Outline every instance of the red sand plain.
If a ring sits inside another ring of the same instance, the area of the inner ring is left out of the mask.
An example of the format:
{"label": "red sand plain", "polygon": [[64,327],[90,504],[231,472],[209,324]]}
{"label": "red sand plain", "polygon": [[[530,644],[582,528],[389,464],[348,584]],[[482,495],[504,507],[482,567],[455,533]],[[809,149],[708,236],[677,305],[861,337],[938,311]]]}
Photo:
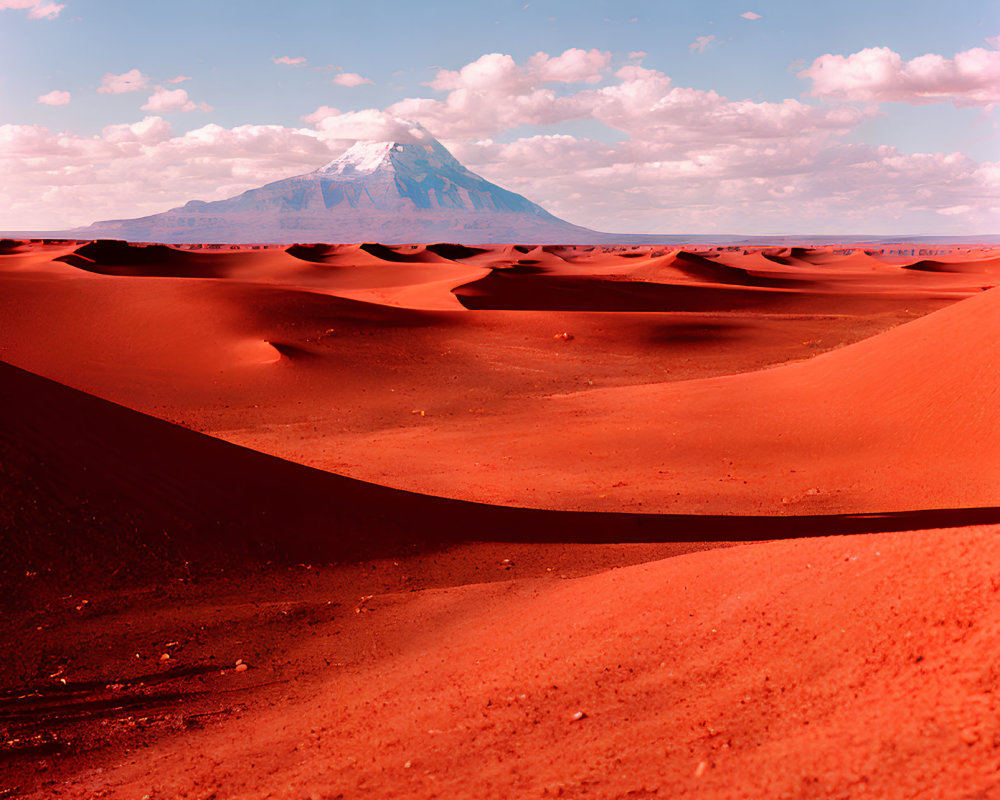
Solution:
{"label": "red sand plain", "polygon": [[4,625],[0,640],[0,797],[19,797],[963,797],[1000,796],[1000,293],[1000,250],[982,246],[731,248],[315,245],[210,249],[105,242],[0,242],[0,505]]}

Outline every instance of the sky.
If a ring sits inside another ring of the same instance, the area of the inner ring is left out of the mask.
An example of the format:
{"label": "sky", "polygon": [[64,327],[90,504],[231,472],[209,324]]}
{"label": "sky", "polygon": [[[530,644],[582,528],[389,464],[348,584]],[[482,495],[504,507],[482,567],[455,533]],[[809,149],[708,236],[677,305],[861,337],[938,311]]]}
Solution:
{"label": "sky", "polygon": [[164,211],[193,199],[213,200],[320,167],[359,139],[380,139],[406,129],[400,120],[420,122],[473,172],[525,196],[570,222],[609,232],[699,234],[975,235],[1000,233],[1000,4],[994,0],[789,2],[776,0],[492,0],[486,4],[454,0],[165,0],[0,0],[0,230],[53,230]]}

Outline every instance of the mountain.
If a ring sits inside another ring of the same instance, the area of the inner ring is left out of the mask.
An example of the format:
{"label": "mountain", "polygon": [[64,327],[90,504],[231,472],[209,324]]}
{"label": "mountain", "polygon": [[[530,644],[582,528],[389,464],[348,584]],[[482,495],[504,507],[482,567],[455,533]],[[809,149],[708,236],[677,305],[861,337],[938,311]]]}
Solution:
{"label": "mountain", "polygon": [[559,219],[521,195],[501,188],[467,169],[427,132],[416,126],[419,142],[361,141],[320,169],[259,187],[222,201],[207,202],[194,200],[168,211],[140,218],[97,222],[71,233],[79,238],[112,238],[173,243],[192,242],[356,242],[411,243],[446,241],[470,244],[507,242],[530,243],[591,243],[603,241],[607,236]]}

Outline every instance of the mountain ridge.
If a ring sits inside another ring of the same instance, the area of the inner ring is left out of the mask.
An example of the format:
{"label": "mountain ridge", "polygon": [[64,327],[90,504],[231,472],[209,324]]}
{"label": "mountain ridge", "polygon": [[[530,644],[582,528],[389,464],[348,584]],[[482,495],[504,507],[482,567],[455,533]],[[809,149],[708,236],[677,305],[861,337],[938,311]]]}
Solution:
{"label": "mountain ridge", "polygon": [[132,219],[105,220],[72,231],[73,235],[171,243],[216,242],[246,243],[255,242],[294,243],[307,241],[408,243],[446,241],[467,244],[510,243],[599,243],[609,236],[559,219],[537,204],[470,171],[425,130],[414,125],[415,142],[361,140],[335,159],[315,170],[244,191],[232,197],[216,201],[194,200],[165,212]]}

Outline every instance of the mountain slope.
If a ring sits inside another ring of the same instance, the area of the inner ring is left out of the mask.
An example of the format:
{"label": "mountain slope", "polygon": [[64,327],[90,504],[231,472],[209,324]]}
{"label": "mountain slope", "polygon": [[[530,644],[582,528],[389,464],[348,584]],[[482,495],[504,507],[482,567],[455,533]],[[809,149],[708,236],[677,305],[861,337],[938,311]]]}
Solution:
{"label": "mountain slope", "polygon": [[76,232],[79,236],[120,238],[136,241],[183,242],[266,242],[285,243],[311,241],[345,242],[376,241],[391,243],[450,241],[462,243],[531,242],[583,243],[601,241],[606,236],[560,220],[523,196],[499,187],[468,170],[425,130],[416,128],[423,141],[408,143],[392,141],[358,142],[344,154],[315,171],[262,186],[225,200],[212,202],[192,201],[181,207],[143,218],[97,222]]}

